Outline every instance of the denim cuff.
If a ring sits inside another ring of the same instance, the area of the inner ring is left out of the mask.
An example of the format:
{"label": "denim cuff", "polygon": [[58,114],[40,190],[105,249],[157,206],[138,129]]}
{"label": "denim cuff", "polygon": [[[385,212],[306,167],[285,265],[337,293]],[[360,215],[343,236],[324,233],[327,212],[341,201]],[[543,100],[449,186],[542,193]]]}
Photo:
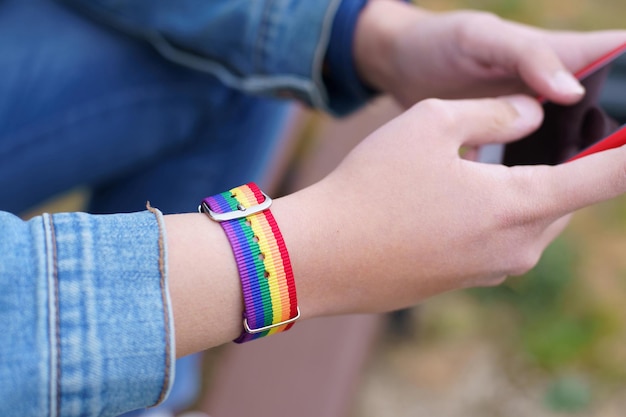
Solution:
{"label": "denim cuff", "polygon": [[166,397],[171,387],[175,361],[173,324],[166,278],[167,264],[159,212],[96,216],[83,213],[43,215],[26,222],[0,212],[0,224],[7,233],[0,242],[4,263],[11,271],[0,268],[0,279],[4,294],[0,300],[0,320],[9,326],[0,334],[0,387],[11,387],[5,399],[5,391],[0,389],[0,415],[47,415],[52,416],[117,415],[129,410],[154,405]]}
{"label": "denim cuff", "polygon": [[49,240],[53,246],[56,272],[49,283],[57,288],[56,334],[60,336],[52,346],[58,357],[60,407],[61,415],[115,415],[127,410],[154,405],[164,400],[171,386],[174,362],[173,324],[168,297],[164,247],[160,224],[160,213],[143,212],[132,214],[93,216],[82,213],[58,214],[50,218]]}
{"label": "denim cuff", "polygon": [[329,107],[338,115],[344,115],[353,111],[375,96],[377,92],[362,82],[357,72],[354,57],[353,48],[355,32],[358,17],[368,0],[343,0],[336,13],[332,28],[330,40],[327,50],[324,72],[324,81],[328,91]]}

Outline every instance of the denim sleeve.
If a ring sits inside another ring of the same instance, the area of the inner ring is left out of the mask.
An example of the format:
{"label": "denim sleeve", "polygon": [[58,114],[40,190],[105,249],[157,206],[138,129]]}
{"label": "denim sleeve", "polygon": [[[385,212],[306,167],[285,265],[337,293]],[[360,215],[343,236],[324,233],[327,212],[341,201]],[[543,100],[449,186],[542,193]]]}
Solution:
{"label": "denim sleeve", "polygon": [[114,416],[128,410],[154,405],[164,399],[170,388],[174,363],[173,326],[167,289],[165,256],[160,212],[147,212],[101,216],[79,213],[38,216],[26,222],[8,213],[0,212],[0,326],[0,416]]}
{"label": "denim sleeve", "polygon": [[365,84],[357,73],[356,64],[354,60],[353,47],[356,26],[358,17],[368,0],[343,0],[337,10],[331,31],[330,42],[327,49],[324,75],[323,79],[328,91],[329,100],[334,111],[340,115],[352,112],[360,105],[368,101],[376,95],[377,91]]}
{"label": "denim sleeve", "polygon": [[62,0],[102,21],[148,41],[165,57],[182,65],[213,74],[228,86],[251,93],[298,99],[312,106],[337,113],[345,107],[358,107],[363,101],[353,97],[354,103],[346,103],[345,97],[340,103],[341,109],[331,102],[322,79],[322,69],[336,12],[342,0],[75,0]]}

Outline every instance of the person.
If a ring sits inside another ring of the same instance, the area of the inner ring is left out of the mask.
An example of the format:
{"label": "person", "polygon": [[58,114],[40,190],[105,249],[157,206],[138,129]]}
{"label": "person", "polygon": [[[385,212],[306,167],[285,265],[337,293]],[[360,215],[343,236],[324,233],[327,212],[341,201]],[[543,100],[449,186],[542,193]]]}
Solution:
{"label": "person", "polygon": [[[273,210],[292,255],[303,318],[360,311],[381,311],[403,307],[440,292],[463,286],[493,284],[531,267],[550,240],[561,230],[570,211],[623,193],[621,149],[558,167],[502,167],[481,165],[458,157],[458,147],[518,139],[538,125],[542,111],[532,99],[518,95],[505,98],[453,101],[425,100],[366,139],[330,176],[312,187],[276,201]],[[3,247],[1,318],[9,327],[5,340],[0,385],[17,387],[1,399],[7,415],[111,415],[161,401],[170,389],[174,355],[182,356],[234,339],[241,329],[241,290],[230,250],[222,231],[200,214],[161,216],[157,211],[108,216],[77,214],[46,215],[24,222],[6,213],[1,216],[6,237],[0,243]],[[559,102],[574,102],[583,93],[570,73],[625,40],[624,31],[583,34],[546,32],[503,21],[482,13],[435,14],[388,0],[374,0],[361,10],[355,23],[353,54],[356,73],[371,90],[390,93],[407,106],[426,98],[455,99],[535,91]],[[319,58],[314,70],[308,67],[309,84],[292,83],[289,77],[278,86],[321,107],[327,106]],[[168,36],[146,37],[165,53],[193,51],[192,58],[203,52],[193,32],[171,37],[176,31],[166,24],[151,35],[163,32]],[[130,10],[140,15],[153,6],[138,1]],[[160,25],[172,10],[165,7],[161,16],[144,23]],[[315,41],[308,51],[309,65],[318,55]],[[324,74],[328,85],[340,84],[334,74]],[[274,84],[268,83],[264,92],[284,93]],[[313,6],[332,17],[328,4]],[[294,52],[290,48],[277,48],[275,54]],[[117,24],[128,23],[133,17],[125,15]],[[299,15],[291,10],[288,21]],[[397,219],[409,209],[411,215]]]}
{"label": "person", "polygon": [[[85,16],[72,6],[49,0],[9,0],[0,2],[0,159],[0,209],[15,213],[23,213],[54,196],[79,187],[89,190],[85,210],[93,214],[141,211],[148,199],[164,213],[185,213],[197,207],[197,196],[204,192],[215,193],[233,183],[261,180],[271,163],[293,108],[287,101],[249,95],[226,86],[215,77],[166,60],[146,42]],[[163,408],[173,412],[188,407],[196,398],[200,385],[200,356],[191,355],[176,362],[176,383]],[[235,155],[241,165],[235,170],[229,169],[228,162]],[[250,19],[259,18],[258,13],[251,13]],[[222,42],[230,42],[222,35]]]}

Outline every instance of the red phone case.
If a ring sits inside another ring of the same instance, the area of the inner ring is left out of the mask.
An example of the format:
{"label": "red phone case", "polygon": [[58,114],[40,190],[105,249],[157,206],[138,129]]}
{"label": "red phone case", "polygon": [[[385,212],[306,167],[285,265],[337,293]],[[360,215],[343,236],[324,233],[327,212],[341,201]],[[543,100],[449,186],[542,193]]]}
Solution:
{"label": "red phone case", "polygon": [[[568,160],[567,162],[575,160],[591,154],[619,147],[626,144],[626,126],[622,126],[624,127],[605,138],[585,149]],[[582,79],[594,72],[598,68],[603,66],[615,59],[622,54],[626,52],[626,43],[617,48],[576,73],[577,79]]]}
{"label": "red phone case", "polygon": [[587,148],[568,160],[568,162],[578,159],[591,154],[615,148],[622,146],[626,144],[626,125],[619,130],[606,138]]}

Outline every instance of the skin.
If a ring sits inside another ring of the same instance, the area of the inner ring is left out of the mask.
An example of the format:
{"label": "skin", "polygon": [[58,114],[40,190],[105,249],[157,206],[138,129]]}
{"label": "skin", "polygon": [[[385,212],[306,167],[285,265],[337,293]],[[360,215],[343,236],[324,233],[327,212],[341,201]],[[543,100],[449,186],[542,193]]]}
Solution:
{"label": "skin", "polygon": [[361,77],[375,88],[390,94],[407,107],[423,99],[432,97],[448,99],[489,97],[519,93],[540,94],[553,101],[566,104],[577,101],[583,93],[580,85],[571,74],[625,41],[624,31],[604,31],[589,33],[548,31],[503,20],[491,13],[472,11],[458,11],[443,13],[435,13],[393,0],[371,0],[363,11],[356,28],[354,47],[354,58]]}
{"label": "skin", "polygon": [[[365,82],[393,96],[409,109],[362,141],[330,175],[312,186],[275,201],[272,208],[291,255],[303,319],[319,316],[363,312],[380,312],[406,307],[443,292],[467,287],[497,285],[510,275],[519,275],[534,267],[547,245],[564,229],[569,215],[579,209],[626,193],[626,148],[615,149],[558,166],[509,167],[481,164],[459,156],[459,148],[517,140],[538,127],[543,116],[539,103],[525,93],[531,91],[563,103],[577,101],[583,91],[570,74],[626,40],[626,31],[584,34],[547,32],[504,21],[485,13],[463,12],[436,14],[390,0],[372,0],[363,12],[357,26],[354,54],[358,70]],[[176,327],[177,356],[181,356],[229,342],[241,332],[242,302],[239,280],[232,252],[220,226],[199,213],[165,216],[171,297]]]}

